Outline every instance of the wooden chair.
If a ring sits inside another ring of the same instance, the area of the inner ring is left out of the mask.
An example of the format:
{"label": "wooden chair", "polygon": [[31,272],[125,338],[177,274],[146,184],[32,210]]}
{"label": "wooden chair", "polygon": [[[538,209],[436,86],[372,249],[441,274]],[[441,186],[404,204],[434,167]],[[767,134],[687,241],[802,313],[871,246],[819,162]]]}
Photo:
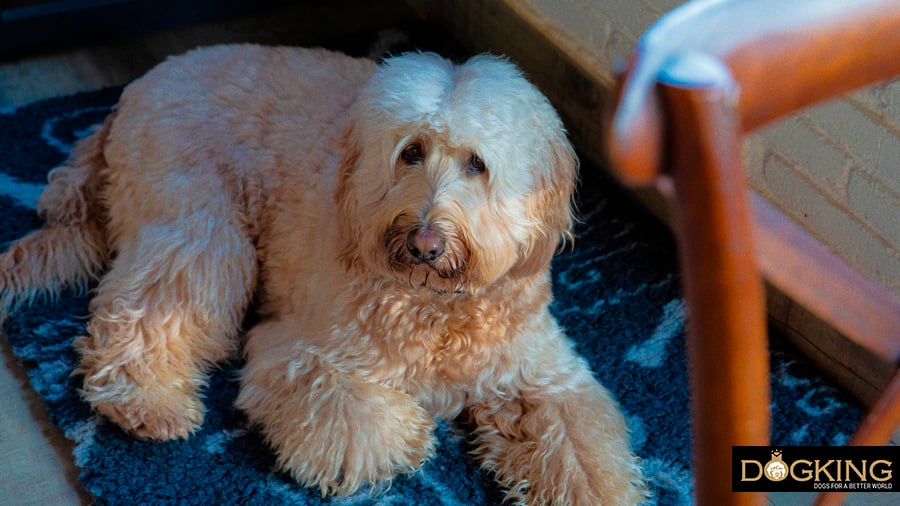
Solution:
{"label": "wooden chair", "polygon": [[[700,0],[687,3],[668,14],[643,35],[621,80],[609,120],[608,149],[616,173],[627,185],[669,187],[689,313],[688,352],[691,377],[696,497],[699,505],[763,504],[764,494],[731,493],[731,445],[769,445],[769,374],[763,278],[854,341],[896,365],[900,359],[900,301],[847,266],[768,203],[747,189],[740,156],[741,136],[778,117],[861,86],[900,74],[900,4],[895,0]],[[885,444],[900,422],[900,375],[895,375],[852,439],[851,445]],[[842,496],[833,494],[818,499],[825,504],[840,503]]]}

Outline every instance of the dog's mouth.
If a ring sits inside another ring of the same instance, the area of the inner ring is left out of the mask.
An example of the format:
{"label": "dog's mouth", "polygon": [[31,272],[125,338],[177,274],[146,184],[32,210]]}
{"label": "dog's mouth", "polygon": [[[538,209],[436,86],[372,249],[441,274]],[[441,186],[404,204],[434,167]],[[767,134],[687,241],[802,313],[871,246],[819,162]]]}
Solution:
{"label": "dog's mouth", "polygon": [[469,256],[469,251],[465,244],[454,231],[445,226],[436,226],[432,224],[404,224],[399,222],[405,220],[395,220],[394,224],[385,232],[384,241],[391,270],[398,278],[405,281],[412,287],[424,287],[441,294],[466,292],[465,281]]}

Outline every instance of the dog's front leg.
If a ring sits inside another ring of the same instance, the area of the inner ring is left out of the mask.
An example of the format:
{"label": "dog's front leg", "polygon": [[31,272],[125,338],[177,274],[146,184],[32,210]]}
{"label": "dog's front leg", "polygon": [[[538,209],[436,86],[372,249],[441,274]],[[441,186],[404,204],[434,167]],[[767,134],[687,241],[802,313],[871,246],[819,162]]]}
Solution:
{"label": "dog's front leg", "polygon": [[355,372],[335,363],[337,359],[312,346],[283,339],[292,330],[282,323],[272,322],[253,327],[245,350],[248,360],[243,372],[241,390],[237,403],[247,414],[251,421],[261,427],[267,440],[276,452],[278,465],[304,486],[318,487],[323,495],[352,493],[364,485],[389,480],[399,473],[413,471],[434,453],[434,422],[423,408],[404,392],[368,381]]}
{"label": "dog's front leg", "polygon": [[511,397],[489,397],[470,406],[470,414],[477,425],[476,454],[482,459],[483,467],[496,473],[498,482],[509,490],[508,497],[518,504],[539,505],[631,505],[644,501],[645,487],[637,459],[631,452],[624,420],[617,404],[600,384],[596,382],[582,359],[573,356],[561,368],[551,363],[542,363],[540,369],[531,364],[522,369],[515,394]]}

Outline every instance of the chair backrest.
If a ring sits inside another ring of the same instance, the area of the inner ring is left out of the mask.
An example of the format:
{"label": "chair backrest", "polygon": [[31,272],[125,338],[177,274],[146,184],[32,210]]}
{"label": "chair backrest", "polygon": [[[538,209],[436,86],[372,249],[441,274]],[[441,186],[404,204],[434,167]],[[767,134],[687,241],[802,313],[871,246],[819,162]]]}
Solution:
{"label": "chair backrest", "polygon": [[[661,103],[658,86],[674,64],[685,56],[710,58],[724,65],[736,91],[737,136],[741,135],[792,112],[862,86],[900,75],[900,3],[893,0],[703,0],[688,3],[665,16],[642,37],[619,87],[609,132],[608,147],[614,170],[622,180],[631,185],[646,185],[667,172],[666,133],[666,105]],[[753,196],[759,268],[766,279],[845,335],[893,363],[900,362],[900,300],[851,269],[762,198]],[[698,70],[695,75],[702,80],[706,70]]]}
{"label": "chair backrest", "polygon": [[698,0],[686,4],[668,14],[646,32],[639,42],[618,93],[609,141],[610,156],[624,181],[646,184],[663,171],[663,113],[655,90],[659,76],[676,55],[691,53],[708,55],[724,62],[740,89],[738,109],[741,133],[745,133],[786,114],[868,84],[900,74],[900,5],[894,0]]}
{"label": "chair backrest", "polygon": [[[894,0],[699,0],[687,3],[664,16],[642,36],[617,89],[606,138],[613,170],[625,184],[636,186],[658,185],[670,189],[689,312],[688,354],[691,368],[695,474],[699,504],[759,504],[762,498],[730,493],[730,445],[768,444],[768,362],[760,276],[852,340],[891,363],[900,364],[900,300],[850,268],[762,198],[749,195],[740,158],[740,139],[744,134],[789,113],[862,86],[900,74],[900,3]],[[885,442],[900,421],[900,376],[898,372],[852,442]]]}

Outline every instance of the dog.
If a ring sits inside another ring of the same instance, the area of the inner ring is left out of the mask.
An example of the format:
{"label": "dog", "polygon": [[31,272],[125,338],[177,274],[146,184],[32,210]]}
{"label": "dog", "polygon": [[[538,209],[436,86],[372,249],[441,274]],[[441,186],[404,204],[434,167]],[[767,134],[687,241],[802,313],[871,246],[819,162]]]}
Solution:
{"label": "dog", "polygon": [[[647,488],[617,403],[598,382],[548,310],[551,298],[550,258],[572,237],[574,189],[579,165],[561,121],[551,104],[514,64],[501,57],[480,54],[458,65],[431,53],[411,52],[377,63],[322,49],[230,45],[201,48],[167,60],[127,87],[104,124],[78,143],[67,163],[51,172],[37,208],[46,226],[12,244],[0,258],[0,311],[12,311],[42,295],[51,297],[98,277],[85,335],[76,340],[83,397],[98,412],[134,436],[156,441],[188,437],[204,420],[201,392],[210,369],[242,348],[245,358],[237,404],[277,454],[277,465],[304,486],[318,488],[323,495],[352,493],[415,470],[435,452],[435,420],[466,416],[474,428],[473,453],[517,504],[635,504],[647,499]],[[240,328],[251,303],[259,320],[244,333]]]}

